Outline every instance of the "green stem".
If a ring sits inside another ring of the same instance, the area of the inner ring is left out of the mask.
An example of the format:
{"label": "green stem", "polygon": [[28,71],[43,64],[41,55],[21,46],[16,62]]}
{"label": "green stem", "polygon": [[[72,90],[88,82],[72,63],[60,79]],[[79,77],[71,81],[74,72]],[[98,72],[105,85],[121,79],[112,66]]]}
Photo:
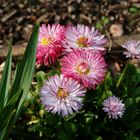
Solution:
{"label": "green stem", "polygon": [[123,71],[116,85],[117,89],[119,87],[124,77],[128,67],[129,64],[128,61],[124,69],[123,70]]}

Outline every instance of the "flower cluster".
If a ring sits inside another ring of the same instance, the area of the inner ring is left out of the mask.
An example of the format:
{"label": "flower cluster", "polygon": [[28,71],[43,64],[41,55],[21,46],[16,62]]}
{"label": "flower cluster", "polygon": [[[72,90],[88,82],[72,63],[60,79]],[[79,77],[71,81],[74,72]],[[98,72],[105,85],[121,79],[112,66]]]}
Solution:
{"label": "flower cluster", "polygon": [[[107,39],[97,30],[93,27],[89,27],[84,25],[70,26],[65,27],[58,24],[51,25],[42,25],[40,29],[39,39],[38,44],[36,57],[36,63],[42,65],[49,66],[49,67],[57,61],[60,62],[60,76],[56,75],[52,77],[49,77],[47,81],[46,80],[40,92],[41,98],[41,102],[45,107],[46,110],[53,113],[57,113],[63,116],[63,117],[67,116],[75,111],[79,111],[83,105],[83,97],[88,89],[96,89],[96,86],[100,84],[104,79],[106,73],[107,67],[104,57],[105,51],[105,47],[103,46],[107,44]],[[109,107],[108,112],[112,104],[106,103],[105,108]],[[111,112],[108,117],[116,118],[115,112],[112,116]],[[107,113],[107,108],[103,110]],[[117,111],[119,110],[114,110]]]}
{"label": "flower cluster", "polygon": [[50,65],[55,63],[55,62],[61,55],[63,53],[67,54],[67,53],[72,51],[72,50],[80,48],[80,49],[93,50],[98,50],[103,51],[105,50],[104,45],[106,45],[107,41],[103,34],[102,36],[99,31],[94,28],[95,27],[89,28],[89,27],[84,25],[70,26],[67,27],[59,25],[60,24],[47,25],[47,27],[44,23],[40,28],[39,38],[38,43],[36,58],[36,63],[42,65],[50,66]]}

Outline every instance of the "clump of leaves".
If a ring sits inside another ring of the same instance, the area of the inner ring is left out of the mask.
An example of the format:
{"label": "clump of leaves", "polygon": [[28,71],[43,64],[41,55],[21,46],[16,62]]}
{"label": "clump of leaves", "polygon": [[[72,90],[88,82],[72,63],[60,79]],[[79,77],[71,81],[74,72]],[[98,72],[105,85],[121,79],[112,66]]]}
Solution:
{"label": "clump of leaves", "polygon": [[140,14],[140,8],[136,6],[133,6],[129,8],[129,11],[132,13],[136,14]]}
{"label": "clump of leaves", "polygon": [[[67,118],[62,118],[56,114],[56,115],[50,113],[44,110],[44,108],[39,102],[39,95],[38,93],[44,81],[47,77],[52,75],[57,72],[52,70],[48,75],[44,71],[39,71],[36,75],[36,80],[37,82],[33,90],[27,95],[31,97],[27,99],[22,113],[20,122],[17,123],[11,134],[13,138],[17,139],[22,137],[23,139],[28,138],[35,138],[39,140],[44,139],[56,139],[63,140],[68,139],[66,140],[77,139],[88,139],[92,140],[93,139],[98,140],[111,139],[116,140],[120,139],[125,140],[139,140],[140,120],[140,90],[140,69],[135,67],[131,64],[127,64],[127,67],[123,70],[121,74],[119,74],[112,76],[110,72],[108,72],[105,79],[103,83],[96,88],[96,90],[89,90],[84,98],[84,107],[79,113],[75,113]],[[122,99],[125,104],[126,110],[124,114],[122,119],[114,120],[107,117],[106,113],[103,112],[102,107],[103,100],[108,97],[114,95]],[[15,133],[19,135],[14,136]],[[22,124],[20,123],[22,119]]]}
{"label": "clump of leaves", "polygon": [[103,30],[105,28],[103,27],[107,27],[106,26],[109,22],[109,18],[105,16],[102,16],[100,20],[96,23],[96,28],[100,30]]}
{"label": "clump of leaves", "polygon": [[17,119],[22,108],[24,102],[28,93],[31,83],[35,66],[36,46],[37,46],[38,38],[39,25],[37,25],[34,30],[31,37],[23,57],[20,63],[17,65],[16,70],[13,81],[11,87],[9,86],[10,84],[11,67],[12,59],[12,46],[10,43],[9,47],[9,51],[6,59],[5,66],[3,73],[2,78],[0,85],[0,130],[0,140],[2,140],[6,139],[12,126]]}

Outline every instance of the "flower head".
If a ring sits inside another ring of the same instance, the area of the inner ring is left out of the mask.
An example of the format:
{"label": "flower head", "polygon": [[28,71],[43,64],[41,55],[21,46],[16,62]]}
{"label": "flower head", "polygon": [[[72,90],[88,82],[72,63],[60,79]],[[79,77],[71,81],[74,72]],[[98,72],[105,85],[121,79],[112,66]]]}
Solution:
{"label": "flower head", "polygon": [[70,77],[74,79],[80,81],[78,82],[82,84],[86,87],[95,89],[95,86],[102,82],[104,78],[106,71],[106,66],[107,66],[103,57],[100,53],[96,53],[96,50],[95,52],[90,50],[81,50],[77,49],[71,52],[66,56],[62,58],[61,65],[62,66],[61,70],[63,74],[67,77]]}
{"label": "flower head", "polygon": [[60,56],[62,49],[62,41],[64,38],[64,32],[65,28],[62,26],[58,24],[49,25],[48,23],[47,27],[44,23],[40,28],[38,44],[37,50],[36,59],[37,64],[40,64],[49,65],[55,62],[56,59]]}
{"label": "flower head", "polygon": [[124,52],[124,53],[126,56],[127,57],[137,58],[140,59],[140,41],[132,40],[127,41],[124,45],[121,46],[127,50],[127,51]]}
{"label": "flower head", "polygon": [[74,111],[78,112],[78,111],[82,106],[83,105],[82,101],[83,101],[82,97],[83,97],[85,92],[86,92],[85,88],[79,84],[78,83],[78,82],[70,78],[67,78],[62,75],[58,76],[59,75],[55,75],[55,76],[48,79],[48,81],[46,81],[40,92],[41,96],[41,102],[45,107],[46,110],[51,112],[55,114],[56,113],[60,114],[64,117],[70,115],[68,114],[72,114]]}
{"label": "flower head", "polygon": [[88,50],[87,49],[105,50],[105,48],[103,46],[107,43],[107,39],[103,36],[105,35],[101,35],[98,30],[97,31],[94,27],[90,28],[89,27],[84,25],[79,24],[76,26],[68,26],[66,30],[65,37],[65,41],[64,39],[63,45],[67,52],[71,51],[72,49],[81,48]]}
{"label": "flower head", "polygon": [[61,43],[61,41],[64,37],[64,30],[65,30],[64,26],[62,26],[58,24],[51,24],[53,25],[48,24],[47,27],[45,24],[41,24],[43,25],[40,27],[39,37],[39,41],[38,42],[39,46],[47,47],[49,45],[53,45]]}
{"label": "flower head", "polygon": [[43,64],[47,66],[48,66],[54,63],[59,56],[61,55],[61,51],[62,49],[61,45],[57,45],[53,46],[54,45],[50,45],[47,47],[41,47],[43,46],[37,47],[36,59],[36,63],[39,64]]}
{"label": "flower head", "polygon": [[110,118],[117,119],[120,117],[121,118],[125,110],[125,105],[121,102],[123,101],[118,98],[119,97],[112,96],[108,97],[103,103],[103,108],[104,112],[107,112],[108,113],[108,117]]}

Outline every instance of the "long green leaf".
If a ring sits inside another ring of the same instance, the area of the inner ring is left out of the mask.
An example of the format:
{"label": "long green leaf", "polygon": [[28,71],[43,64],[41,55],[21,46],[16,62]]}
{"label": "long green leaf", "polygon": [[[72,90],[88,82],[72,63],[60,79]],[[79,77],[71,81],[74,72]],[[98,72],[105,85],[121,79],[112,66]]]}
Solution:
{"label": "long green leaf", "polygon": [[[26,97],[31,84],[32,78],[35,67],[36,49],[38,41],[39,25],[37,25],[34,30],[32,34],[29,42],[23,57],[21,61],[18,65],[14,78],[14,82],[13,83],[8,97],[7,104],[5,102],[5,107],[3,106],[1,110],[3,111],[0,114],[0,135],[1,133],[0,140],[5,139],[8,135],[10,128],[11,130],[12,125],[15,121],[17,118],[19,114]],[[5,74],[3,82],[1,85],[2,89],[3,87],[4,82],[8,83],[9,82],[7,79],[9,78],[10,81],[10,75],[9,69],[11,65],[11,60],[10,62],[11,56],[10,58],[11,51],[10,49],[7,57],[6,66],[5,65],[7,71],[3,74]],[[7,87],[3,88],[6,90],[6,96],[8,93],[8,87]],[[8,75],[7,77],[7,72],[9,72]],[[13,114],[13,109],[15,110]],[[22,91],[19,89],[23,89]],[[2,98],[7,98],[5,97],[4,97]],[[9,68],[8,66],[9,64]],[[6,85],[8,86],[8,84]],[[6,82],[5,80],[6,79]],[[4,100],[3,101],[4,103]]]}
{"label": "long green leaf", "polygon": [[6,140],[8,136],[9,132],[9,131],[11,128],[14,121],[14,117],[15,117],[16,110],[13,110],[8,118],[7,123],[3,129],[2,130],[1,132],[0,130],[0,140]]}
{"label": "long green leaf", "polygon": [[0,86],[0,114],[3,108],[6,104],[8,97],[7,98],[8,92],[8,90],[10,82],[11,67],[12,55],[12,46],[10,41],[9,46],[9,48],[7,49],[9,49],[7,57],[5,62],[5,66],[3,71],[2,78]]}
{"label": "long green leaf", "polygon": [[23,92],[23,90],[19,90],[8,102],[6,106],[4,108],[0,114],[0,133],[2,130],[6,125],[8,120],[9,120],[9,116],[11,116],[11,114],[13,111],[13,109],[16,109],[18,105]]}
{"label": "long green leaf", "polygon": [[15,92],[19,90],[19,88],[22,89],[24,89],[23,95],[22,96],[17,110],[17,114],[16,119],[18,115],[25,100],[29,89],[30,88],[33,75],[33,74],[35,67],[36,50],[37,45],[38,41],[39,27],[39,25],[36,25],[36,27],[34,29],[28,44],[23,57],[19,65],[18,65],[14,81],[13,85],[10,92],[9,99],[13,96]]}

